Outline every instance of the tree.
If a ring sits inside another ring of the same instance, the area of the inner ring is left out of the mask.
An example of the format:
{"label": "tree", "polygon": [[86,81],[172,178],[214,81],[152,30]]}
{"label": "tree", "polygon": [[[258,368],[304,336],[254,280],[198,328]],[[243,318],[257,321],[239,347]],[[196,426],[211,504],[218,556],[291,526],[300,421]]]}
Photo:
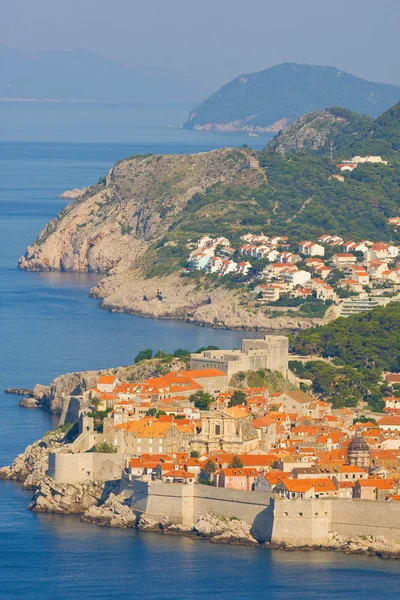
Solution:
{"label": "tree", "polygon": [[146,413],[147,416],[156,416],[157,414],[157,409],[154,407],[153,407],[149,409]]}
{"label": "tree", "polygon": [[135,360],[135,364],[137,364],[142,361],[145,360],[151,359],[153,355],[153,351],[150,349],[144,349],[146,350],[142,350],[136,355]]}
{"label": "tree", "polygon": [[174,351],[173,356],[176,358],[180,358],[188,356],[190,356],[190,355],[189,351],[185,349],[180,348]]}
{"label": "tree", "polygon": [[95,412],[99,411],[98,410],[98,408],[101,403],[101,401],[98,396],[93,396],[90,402],[93,407]]}
{"label": "tree", "polygon": [[228,406],[231,407],[238,405],[247,405],[247,398],[245,393],[239,390],[236,390],[233,394],[229,401]]}
{"label": "tree", "polygon": [[243,468],[243,464],[242,462],[237,455],[234,455],[229,465],[230,468]]}
{"label": "tree", "polygon": [[190,458],[199,458],[200,456],[200,452],[196,450],[192,450],[190,453]]}
{"label": "tree", "polygon": [[204,466],[203,470],[206,475],[210,478],[211,475],[215,473],[216,469],[216,466],[213,460],[209,459],[208,459]]}
{"label": "tree", "polygon": [[200,390],[189,397],[189,401],[193,402],[195,407],[202,411],[208,411],[211,403],[214,401],[214,397],[204,391]]}
{"label": "tree", "polygon": [[206,347],[201,347],[198,349],[197,349],[195,353],[199,353],[210,350],[219,350],[219,347],[212,345],[210,345]]}
{"label": "tree", "polygon": [[116,453],[116,449],[110,444],[106,441],[104,440],[99,442],[98,442],[95,447],[95,451],[99,453]]}

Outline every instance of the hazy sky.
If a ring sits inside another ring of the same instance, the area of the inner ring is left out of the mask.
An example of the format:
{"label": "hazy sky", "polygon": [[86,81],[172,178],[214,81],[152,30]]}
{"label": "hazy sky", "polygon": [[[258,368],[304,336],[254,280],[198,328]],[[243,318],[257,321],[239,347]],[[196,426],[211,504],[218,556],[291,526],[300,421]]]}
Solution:
{"label": "hazy sky", "polygon": [[291,61],[334,66],[372,80],[400,84],[399,53],[400,0],[284,0],[59,0],[1,0],[0,43],[25,50],[86,48],[131,66],[168,67],[211,87],[219,86],[240,73],[256,71],[283,62]]}

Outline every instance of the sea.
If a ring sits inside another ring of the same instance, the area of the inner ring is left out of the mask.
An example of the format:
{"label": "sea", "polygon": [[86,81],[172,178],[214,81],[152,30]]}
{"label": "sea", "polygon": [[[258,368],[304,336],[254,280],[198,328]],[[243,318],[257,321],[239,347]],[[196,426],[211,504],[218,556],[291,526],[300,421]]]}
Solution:
{"label": "sea", "polygon": [[[180,322],[148,319],[102,311],[87,292],[99,277],[93,274],[29,273],[17,270],[18,258],[44,225],[66,205],[56,196],[66,189],[87,186],[102,177],[117,159],[137,153],[184,153],[204,151],[223,146],[249,143],[249,137],[185,131],[174,125],[183,121],[186,106],[131,106],[115,115],[116,107],[104,106],[91,113],[87,106],[59,107],[10,103],[0,108],[0,466],[8,464],[29,444],[57,425],[57,418],[44,411],[17,407],[17,396],[2,394],[6,387],[31,387],[38,383],[48,384],[60,373],[130,364],[139,350],[148,347],[170,351],[179,347],[193,350],[208,343],[228,348],[239,344],[245,333],[201,328]],[[274,551],[214,544],[158,534],[101,528],[79,522],[79,517],[36,514],[26,510],[32,493],[13,482],[0,482],[0,600],[161,599],[245,599],[259,597],[274,600],[374,599],[381,596],[399,598],[400,562],[368,557],[319,552],[310,553]],[[266,139],[250,138],[251,146],[261,147]]]}

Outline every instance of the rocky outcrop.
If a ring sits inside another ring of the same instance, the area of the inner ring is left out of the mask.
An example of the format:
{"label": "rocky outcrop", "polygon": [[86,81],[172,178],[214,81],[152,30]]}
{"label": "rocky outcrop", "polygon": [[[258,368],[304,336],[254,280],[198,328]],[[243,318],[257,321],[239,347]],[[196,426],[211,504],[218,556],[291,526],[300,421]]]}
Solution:
{"label": "rocky outcrop", "polygon": [[205,514],[207,515],[202,516],[191,526],[171,523],[167,515],[160,523],[145,514],[141,514],[136,527],[141,531],[159,532],[165,535],[183,535],[195,539],[205,539],[215,543],[234,544],[253,546],[260,545],[251,533],[251,527],[245,522],[235,518],[228,518],[210,513]]}
{"label": "rocky outcrop", "polygon": [[40,407],[40,403],[37,398],[31,397],[27,397],[22,399],[18,402],[18,406],[21,406],[27,408],[38,408]]}
{"label": "rocky outcrop", "polygon": [[32,389],[24,388],[6,388],[4,392],[6,394],[23,395],[30,396],[34,393]]}
{"label": "rocky outcrop", "polygon": [[55,430],[44,435],[43,438],[28,446],[24,452],[16,457],[11,466],[7,466],[0,468],[0,479],[16,480],[22,482],[25,488],[34,489],[45,477],[48,465],[48,454],[55,449],[61,447],[66,438],[66,434],[65,430]]}
{"label": "rocky outcrop", "polygon": [[74,485],[68,484],[56,483],[48,477],[44,477],[38,483],[31,502],[27,508],[32,511],[59,514],[78,514],[84,512],[94,503],[100,502],[102,497],[108,492],[103,488],[105,487],[92,482],[85,484]]}
{"label": "rocky outcrop", "polygon": [[73,202],[67,205],[59,215],[45,227],[36,240],[26,251],[19,263],[20,269],[33,270],[60,270],[80,272],[85,271],[104,273],[117,266],[121,270],[128,271],[147,250],[149,242],[159,239],[180,216],[193,196],[222,181],[228,184],[236,180],[246,182],[247,178],[254,178],[254,173],[242,174],[243,164],[247,164],[248,150],[235,151],[242,155],[242,160],[234,162],[226,159],[230,149],[221,149],[210,152],[188,155],[139,156],[120,161],[110,171],[105,182],[89,188]]}
{"label": "rocky outcrop", "polygon": [[359,536],[349,539],[343,537],[334,532],[329,532],[326,541],[317,545],[312,544],[308,545],[296,546],[289,543],[270,543],[266,542],[262,544],[263,547],[273,549],[279,549],[287,551],[294,551],[296,550],[309,551],[315,550],[320,551],[330,551],[341,552],[347,554],[358,554],[381,557],[382,558],[400,558],[400,544],[395,544],[390,542],[382,536]]}
{"label": "rocky outcrop", "polygon": [[234,518],[228,518],[212,514],[208,512],[205,516],[201,516],[195,523],[193,528],[198,536],[217,543],[235,544],[255,546],[259,544],[251,534],[251,527],[244,521]]}
{"label": "rocky outcrop", "polygon": [[229,329],[258,330],[294,330],[327,323],[326,319],[311,319],[292,316],[269,318],[264,311],[247,307],[242,302],[242,294],[236,290],[229,290],[220,287],[204,290],[192,282],[188,284],[178,273],[160,278],[143,279],[137,271],[129,273],[110,275],[91,290],[91,295],[101,299],[101,308],[116,312],[121,312],[154,318],[179,319],[201,326]]}
{"label": "rocky outcrop", "polygon": [[84,194],[87,190],[87,188],[83,188],[81,189],[74,188],[74,189],[65,191],[58,196],[58,198],[68,200],[74,200],[84,195]]}
{"label": "rocky outcrop", "polygon": [[82,521],[102,526],[117,528],[130,528],[135,527],[136,519],[130,507],[123,494],[117,494],[111,493],[105,502],[98,505],[92,505],[84,514],[81,518]]}

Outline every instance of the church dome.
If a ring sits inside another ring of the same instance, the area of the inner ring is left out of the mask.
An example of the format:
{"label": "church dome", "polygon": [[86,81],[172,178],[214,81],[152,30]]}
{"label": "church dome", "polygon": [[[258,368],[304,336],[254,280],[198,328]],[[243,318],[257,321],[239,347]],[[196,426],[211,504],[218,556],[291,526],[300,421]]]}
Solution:
{"label": "church dome", "polygon": [[369,452],[370,448],[369,445],[363,437],[357,436],[350,443],[348,447],[348,452],[355,452],[364,451]]}

